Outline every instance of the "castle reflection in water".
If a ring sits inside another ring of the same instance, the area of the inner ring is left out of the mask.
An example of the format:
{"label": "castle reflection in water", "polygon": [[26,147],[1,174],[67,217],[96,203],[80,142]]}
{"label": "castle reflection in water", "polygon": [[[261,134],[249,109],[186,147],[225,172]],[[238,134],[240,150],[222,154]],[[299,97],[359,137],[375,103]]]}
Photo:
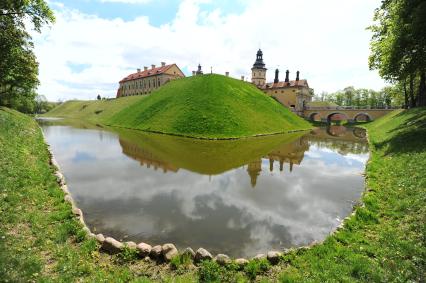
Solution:
{"label": "castle reflection in water", "polygon": [[[304,157],[304,153],[313,145],[320,147],[332,144],[337,151],[342,154],[349,152],[368,153],[368,147],[364,130],[359,128],[349,128],[342,126],[331,126],[326,128],[316,128],[308,133],[288,142],[279,143],[271,148],[265,153],[253,151],[253,155],[249,160],[242,158],[239,161],[240,155],[232,151],[224,150],[215,154],[202,155],[209,149],[209,143],[216,143],[212,141],[196,141],[189,139],[170,137],[161,137],[161,141],[152,140],[147,142],[145,138],[136,139],[132,138],[128,139],[125,135],[120,135],[119,141],[124,154],[139,162],[141,166],[145,166],[154,170],[161,170],[165,173],[171,172],[176,173],[180,168],[206,175],[213,175],[222,173],[236,167],[246,167],[252,188],[256,187],[257,180],[262,171],[262,160],[269,160],[269,171],[274,172],[274,162],[279,164],[279,169],[275,169],[283,172],[287,163],[291,174],[294,165],[300,165]],[[196,143],[203,143],[205,150],[194,150],[198,156],[201,152],[199,158],[195,157],[196,163],[191,155],[191,148]],[[180,139],[179,143],[161,148],[156,145],[164,144],[164,140]],[[209,172],[202,169],[205,167],[209,167],[213,162],[217,171]],[[190,152],[179,156],[174,156],[176,152]],[[247,139],[247,143],[256,142],[256,139]],[[233,160],[231,165],[225,160]],[[204,161],[207,165],[205,166],[199,163]],[[252,147],[248,147],[246,151],[251,151]],[[169,148],[178,146],[173,151]],[[231,155],[224,158],[222,157],[225,155]],[[341,140],[341,146],[338,145]]]}

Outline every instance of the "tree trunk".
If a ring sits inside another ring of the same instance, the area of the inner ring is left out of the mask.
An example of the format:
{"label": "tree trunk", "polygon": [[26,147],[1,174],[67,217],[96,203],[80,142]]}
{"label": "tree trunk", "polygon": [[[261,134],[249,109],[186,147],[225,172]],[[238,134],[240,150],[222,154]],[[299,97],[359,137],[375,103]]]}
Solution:
{"label": "tree trunk", "polygon": [[414,95],[414,81],[413,74],[410,74],[409,79],[410,95],[410,108],[414,108],[416,105],[416,101]]}
{"label": "tree trunk", "polygon": [[424,106],[426,106],[426,75],[425,71],[422,71],[420,75],[420,81],[418,95],[417,101],[418,99],[418,103],[417,105],[421,107]]}
{"label": "tree trunk", "polygon": [[406,80],[405,78],[403,83],[404,91],[404,109],[408,109],[408,96],[406,84]]}

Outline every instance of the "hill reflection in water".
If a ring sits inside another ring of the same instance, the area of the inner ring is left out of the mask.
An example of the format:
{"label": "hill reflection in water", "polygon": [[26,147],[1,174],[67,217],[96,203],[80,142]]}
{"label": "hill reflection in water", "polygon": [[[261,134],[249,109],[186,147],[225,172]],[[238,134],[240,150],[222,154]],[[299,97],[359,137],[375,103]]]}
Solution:
{"label": "hill reflection in water", "polygon": [[155,135],[136,131],[118,130],[110,131],[92,126],[72,125],[65,121],[53,124],[44,123],[43,130],[66,177],[69,188],[78,205],[84,212],[86,221],[92,230],[124,240],[143,241],[153,245],[171,242],[182,248],[189,246],[195,249],[203,247],[214,253],[225,253],[233,257],[252,256],[260,252],[304,245],[316,240],[322,240],[351,211],[353,203],[360,197],[364,186],[361,174],[368,156],[368,146],[361,133],[348,128],[318,129],[308,132],[240,140],[220,141],[197,140],[163,135]]}

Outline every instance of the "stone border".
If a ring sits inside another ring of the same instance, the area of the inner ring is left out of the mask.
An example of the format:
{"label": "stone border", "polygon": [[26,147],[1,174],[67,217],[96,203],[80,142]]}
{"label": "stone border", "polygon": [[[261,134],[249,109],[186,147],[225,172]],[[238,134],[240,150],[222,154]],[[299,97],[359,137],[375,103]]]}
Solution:
{"label": "stone border", "polygon": [[[168,243],[161,245],[152,246],[143,242],[137,244],[133,241],[121,242],[111,237],[106,237],[102,234],[93,234],[85,223],[82,210],[77,207],[68,189],[64,176],[60,171],[60,167],[55,158],[46,139],[42,129],[40,128],[41,132],[48,150],[50,164],[55,170],[54,174],[57,178],[57,182],[64,194],[64,201],[70,203],[72,208],[72,212],[83,226],[83,230],[89,238],[95,239],[101,246],[100,250],[112,255],[117,254],[125,250],[125,248],[136,250],[139,257],[145,260],[152,260],[159,264],[171,261],[173,257],[180,255],[186,255],[196,264],[204,260],[213,260],[222,265],[226,265],[233,262],[242,268],[249,263],[249,259],[243,258],[231,259],[227,254],[217,254],[215,257],[205,249],[201,247],[196,251],[189,247],[179,252],[173,243]],[[276,265],[282,260],[282,256],[291,252],[296,251],[309,249],[324,242],[326,238],[321,241],[315,241],[308,245],[295,248],[286,249],[282,252],[278,251],[269,251],[265,254],[259,253],[250,260],[258,260],[267,259],[272,265]],[[343,228],[347,220],[355,215],[357,206],[354,205],[351,214],[344,218],[338,226],[330,232],[329,236],[333,235]],[[363,207],[362,198],[367,191],[366,178],[364,179],[365,188],[362,196],[360,200],[361,204],[359,207]],[[369,154],[369,158],[365,166],[370,162],[371,154]],[[367,141],[369,141],[367,131]]]}

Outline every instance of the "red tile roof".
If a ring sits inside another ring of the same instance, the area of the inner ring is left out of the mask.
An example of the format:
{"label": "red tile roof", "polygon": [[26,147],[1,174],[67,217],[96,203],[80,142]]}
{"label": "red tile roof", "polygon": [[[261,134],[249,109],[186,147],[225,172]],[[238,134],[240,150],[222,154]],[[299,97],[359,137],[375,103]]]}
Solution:
{"label": "red tile roof", "polygon": [[267,83],[265,87],[263,88],[268,89],[278,88],[293,87],[309,87],[307,81],[308,80],[302,79],[304,80],[295,81],[297,80],[292,80],[288,82],[281,81],[277,83]]}
{"label": "red tile roof", "polygon": [[156,75],[162,74],[175,64],[169,64],[171,65],[167,65],[154,68],[155,69],[149,68],[148,70],[144,71],[137,72],[129,75],[121,80],[120,83],[133,80]]}

